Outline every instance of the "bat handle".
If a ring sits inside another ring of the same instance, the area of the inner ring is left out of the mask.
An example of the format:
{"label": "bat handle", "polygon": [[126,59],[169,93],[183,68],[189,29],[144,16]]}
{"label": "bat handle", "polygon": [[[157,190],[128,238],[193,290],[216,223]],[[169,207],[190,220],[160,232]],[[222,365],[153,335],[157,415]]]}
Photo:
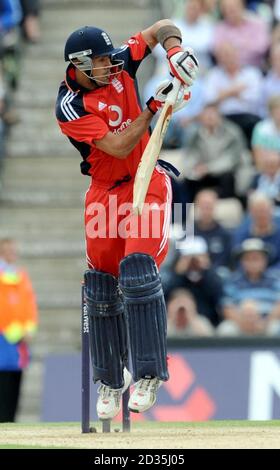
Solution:
{"label": "bat handle", "polygon": [[167,97],[166,102],[168,101],[169,104],[174,105],[176,101],[181,86],[183,86],[179,79],[178,80],[175,76],[172,82],[173,86],[173,87],[171,91],[169,92]]}

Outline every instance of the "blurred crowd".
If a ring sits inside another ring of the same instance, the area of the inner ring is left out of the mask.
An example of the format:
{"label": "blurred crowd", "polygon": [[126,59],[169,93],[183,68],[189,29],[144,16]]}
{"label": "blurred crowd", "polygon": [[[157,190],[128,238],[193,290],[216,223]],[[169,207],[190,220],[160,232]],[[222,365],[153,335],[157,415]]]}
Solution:
{"label": "blurred crowd", "polygon": [[[186,107],[173,116],[162,147],[180,155],[181,176],[179,180],[173,179],[174,203],[193,203],[192,217],[187,220],[187,225],[193,225],[193,237],[177,229],[175,217],[170,253],[161,270],[162,279],[168,308],[169,336],[251,335],[280,336],[280,103],[280,0],[185,0],[181,16],[172,18],[183,34],[183,46],[193,48],[200,61],[200,76],[191,90],[192,98]],[[154,49],[155,70],[144,91],[145,97],[151,96],[156,85],[169,76],[163,50],[158,46]]]}
{"label": "blurred crowd", "polygon": [[6,142],[10,127],[18,122],[19,119],[13,102],[14,98],[14,94],[18,87],[20,75],[20,60],[26,43],[36,43],[40,38],[39,13],[40,7],[39,0],[0,0],[0,173],[2,163],[6,150]]}
{"label": "blurred crowd", "polygon": [[[26,270],[18,264],[17,244],[12,238],[0,239],[0,422],[14,422],[18,411],[20,393],[25,369],[29,366],[30,359],[30,352],[29,343],[37,328],[37,306],[31,282]],[[14,97],[19,85],[20,75],[20,63],[24,50],[25,45],[29,43],[36,43],[40,39],[39,16],[39,0],[0,0],[0,171],[6,151],[6,143],[11,125],[16,125],[19,119],[14,102]]]}

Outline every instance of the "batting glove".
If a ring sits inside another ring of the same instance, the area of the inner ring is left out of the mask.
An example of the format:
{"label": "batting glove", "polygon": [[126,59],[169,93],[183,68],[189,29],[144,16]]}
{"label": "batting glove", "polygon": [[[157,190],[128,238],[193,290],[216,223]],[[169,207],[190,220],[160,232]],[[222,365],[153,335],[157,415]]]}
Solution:
{"label": "batting glove", "polygon": [[168,50],[167,55],[171,75],[175,77],[180,80],[183,85],[191,86],[196,78],[198,71],[199,67],[199,63],[197,59],[194,54],[193,50],[190,48],[183,50],[181,46],[175,46]]}
{"label": "batting glove", "polygon": [[[172,81],[166,80],[157,86],[155,97],[151,97],[146,103],[148,108],[152,114],[154,114],[163,107],[168,93],[172,90],[173,86]],[[173,107],[173,113],[181,109],[186,105],[188,100],[189,100],[191,95],[189,91],[186,86],[180,88],[180,90],[176,101]]]}

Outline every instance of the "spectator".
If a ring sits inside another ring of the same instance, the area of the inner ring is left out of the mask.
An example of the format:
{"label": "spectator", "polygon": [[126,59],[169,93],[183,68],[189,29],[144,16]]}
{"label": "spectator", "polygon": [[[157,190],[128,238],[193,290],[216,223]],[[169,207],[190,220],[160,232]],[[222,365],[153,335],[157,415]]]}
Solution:
{"label": "spectator", "polygon": [[18,26],[22,17],[22,12],[19,0],[0,0],[0,30],[2,34],[6,34],[14,28]]}
{"label": "spectator", "polygon": [[251,184],[251,189],[255,190],[264,194],[273,201],[275,204],[280,205],[280,155],[278,151],[272,150],[263,150],[262,160],[259,164],[259,172],[255,176]]}
{"label": "spectator", "polygon": [[275,44],[271,46],[270,53],[270,61],[271,67],[268,71],[267,75],[264,77],[263,84],[262,98],[263,102],[263,114],[267,116],[269,112],[268,108],[268,104],[269,100],[275,96],[280,96],[280,41]]}
{"label": "spectator", "polygon": [[217,194],[214,190],[205,189],[198,193],[195,200],[195,221],[194,232],[196,236],[203,237],[208,246],[208,250],[213,268],[217,268],[222,266],[227,267],[229,266],[231,258],[231,234],[215,220],[215,211],[218,200]]}
{"label": "spectator", "polygon": [[207,244],[202,237],[188,237],[185,241],[180,243],[179,254],[174,263],[173,269],[168,268],[162,281],[167,302],[171,294],[174,289],[183,288],[189,290],[192,294],[196,302],[198,312],[209,320],[214,327],[220,322],[220,301],[223,295],[223,290],[222,281],[211,266],[210,259],[208,255]]}
{"label": "spectator", "polygon": [[192,336],[209,336],[213,335],[214,329],[208,319],[197,312],[196,304],[194,298],[191,293],[184,289],[177,289],[172,292],[167,305],[168,326],[167,329],[169,337],[178,337],[182,338]]}
{"label": "spectator", "polygon": [[39,20],[40,4],[39,0],[20,0],[22,10],[23,14],[22,25],[23,34],[26,41],[32,43],[37,43],[40,38],[40,27]]}
{"label": "spectator", "polygon": [[255,335],[274,336],[280,336],[280,321],[277,319],[270,319],[261,315],[258,302],[251,300],[243,300],[236,309],[236,312],[238,316],[238,321],[234,320],[223,320],[217,328],[217,335],[222,336],[244,336],[246,335],[251,336]]}
{"label": "spectator", "polygon": [[276,96],[272,96],[268,101],[269,117],[257,123],[253,131],[252,138],[252,148],[255,161],[257,168],[261,165],[261,161],[264,159],[263,154],[263,149],[274,150],[280,152],[280,95]]}
{"label": "spectator", "polygon": [[271,32],[271,46],[279,42],[280,38],[280,24],[278,21],[274,26]]}
{"label": "spectator", "polygon": [[[184,18],[173,18],[174,23],[179,27],[182,33],[182,47],[192,47],[198,58],[200,66],[200,75],[192,87],[191,94],[191,99],[186,107],[173,116],[164,138],[163,148],[172,149],[182,147],[188,138],[188,126],[195,121],[203,108],[204,102],[204,85],[203,76],[212,64],[210,52],[213,34],[213,22],[204,11],[204,0],[186,0],[184,7]],[[161,83],[164,78],[170,79],[170,75],[164,53],[161,47],[156,46],[153,51],[156,62],[155,71],[144,87],[144,102],[146,102],[154,92],[157,86]]]}
{"label": "spectator", "polygon": [[221,113],[229,119],[240,126],[244,133],[247,139],[248,146],[251,145],[252,132],[255,125],[260,119],[260,100],[263,78],[261,72],[256,67],[250,66],[242,66],[239,59],[237,49],[235,43],[230,43],[222,42],[215,47],[215,54],[217,61],[217,65],[210,71],[205,79],[205,100],[208,102],[217,102]]}
{"label": "spectator", "polygon": [[242,152],[245,148],[244,138],[240,130],[236,125],[225,119],[221,116],[215,104],[211,103],[205,107],[201,114],[200,119],[200,126],[194,130],[189,136],[186,146],[185,174],[187,191],[191,202],[199,190],[206,187],[214,187],[221,198],[233,197],[235,194],[234,173],[240,162]]}
{"label": "spectator", "polygon": [[204,13],[208,15],[211,19],[216,21],[219,17],[220,16],[219,7],[219,0],[203,0],[203,9]]}
{"label": "spectator", "polygon": [[223,17],[223,20],[217,24],[214,36],[214,51],[221,44],[227,43],[234,44],[237,49],[238,57],[241,66],[249,65],[259,67],[263,67],[263,60],[269,46],[269,32],[267,23],[256,14],[245,9],[244,0],[221,0],[220,6]]}
{"label": "spectator", "polygon": [[14,90],[17,88],[19,76],[20,65],[19,61],[20,53],[20,45],[19,26],[22,16],[22,11],[20,5],[19,0],[0,0],[0,28],[2,64],[6,81],[9,89]]}
{"label": "spectator", "polygon": [[279,22],[280,20],[280,0],[274,0],[274,15],[277,21]]}
{"label": "spectator", "polygon": [[274,5],[275,0],[245,0],[244,3],[245,8],[252,11],[256,13],[259,18],[263,19],[263,21],[267,24],[269,32],[271,30],[274,20],[273,3]]}
{"label": "spectator", "polygon": [[239,246],[245,239],[257,237],[261,239],[265,243],[271,247],[271,265],[275,267],[280,264],[280,228],[276,223],[274,217],[274,205],[270,198],[263,194],[256,191],[249,196],[248,200],[249,218],[246,218],[240,226],[236,230],[234,237],[234,245]]}
{"label": "spectator", "polygon": [[0,422],[11,422],[15,421],[20,391],[23,370],[26,368],[30,360],[28,343],[37,326],[37,308],[30,280],[26,272],[17,265],[17,249],[14,241],[10,239],[4,239],[0,241],[0,351]]}
{"label": "spectator", "polygon": [[[280,316],[280,283],[278,279],[278,275],[271,270],[267,270],[269,254],[269,250],[265,243],[261,240],[256,238],[252,238],[244,241],[239,252],[240,262],[240,267],[225,286],[225,296],[223,300],[224,312],[225,319],[231,322],[231,331],[240,331],[244,334],[255,334],[273,330],[275,326],[271,323],[275,321],[279,322]],[[254,305],[243,302],[248,301],[255,301]],[[227,331],[227,329],[223,324],[222,330]]]}

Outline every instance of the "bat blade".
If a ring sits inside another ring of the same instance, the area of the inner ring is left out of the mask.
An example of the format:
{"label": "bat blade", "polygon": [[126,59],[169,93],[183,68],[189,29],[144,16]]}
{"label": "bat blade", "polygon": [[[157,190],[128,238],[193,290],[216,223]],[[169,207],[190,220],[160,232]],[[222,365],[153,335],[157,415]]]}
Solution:
{"label": "bat blade", "polygon": [[169,124],[172,113],[172,107],[170,104],[165,110],[163,109],[159,120],[152,134],[143,154],[136,173],[133,191],[133,207],[134,213],[141,215],[145,199],[152,175],[162,144],[164,136]]}
{"label": "bat blade", "polygon": [[176,78],[173,83],[173,89],[169,94],[153,132],[143,154],[136,173],[133,191],[133,210],[135,214],[141,215],[152,174],[159,156],[164,137],[166,132],[172,115],[173,107],[178,95],[181,84]]}

